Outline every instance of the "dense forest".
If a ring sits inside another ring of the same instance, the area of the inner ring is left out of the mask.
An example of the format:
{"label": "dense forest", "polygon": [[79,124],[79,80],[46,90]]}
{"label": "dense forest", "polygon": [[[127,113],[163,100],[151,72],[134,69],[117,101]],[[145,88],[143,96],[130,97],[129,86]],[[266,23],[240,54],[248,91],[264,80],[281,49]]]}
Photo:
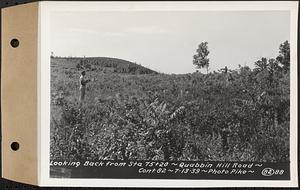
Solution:
{"label": "dense forest", "polygon": [[[187,74],[161,74],[133,63],[122,60],[110,58],[65,58],[51,57],[51,159],[78,160],[88,159],[93,160],[103,159],[126,160],[186,160],[219,161],[245,161],[276,162],[289,161],[290,94],[290,52],[288,40],[279,46],[278,56],[270,59],[262,58],[254,63],[255,67],[241,66],[232,71],[226,68],[204,74],[199,72]],[[84,104],[79,104],[79,77],[82,69],[87,70],[87,76],[93,81],[88,84],[87,97]],[[209,65],[204,64],[205,68]]]}

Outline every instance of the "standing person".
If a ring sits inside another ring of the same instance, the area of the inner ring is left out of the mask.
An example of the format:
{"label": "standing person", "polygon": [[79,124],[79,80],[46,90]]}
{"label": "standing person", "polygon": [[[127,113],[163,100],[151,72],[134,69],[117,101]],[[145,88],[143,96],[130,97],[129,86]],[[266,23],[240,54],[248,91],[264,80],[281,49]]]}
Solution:
{"label": "standing person", "polygon": [[86,85],[89,81],[90,83],[90,80],[86,80],[85,78],[86,72],[84,71],[81,72],[80,81],[79,79],[80,83],[80,102],[83,102],[85,97]]}

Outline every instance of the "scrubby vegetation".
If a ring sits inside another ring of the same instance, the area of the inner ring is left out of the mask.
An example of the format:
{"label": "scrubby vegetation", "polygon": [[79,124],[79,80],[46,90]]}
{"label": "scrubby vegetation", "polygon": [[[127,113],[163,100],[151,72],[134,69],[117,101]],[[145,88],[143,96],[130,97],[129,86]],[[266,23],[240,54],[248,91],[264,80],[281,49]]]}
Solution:
{"label": "scrubby vegetation", "polygon": [[74,69],[74,64],[78,70],[83,69],[87,69],[93,71],[99,71],[105,73],[116,73],[137,74],[154,74],[158,73],[150,69],[144,67],[138,64],[128,61],[120,59],[115,58],[101,57],[91,57],[83,58],[69,57],[67,58],[55,57],[51,56],[52,62],[52,67],[57,67],[61,68],[63,65],[64,67],[63,68],[67,68]]}
{"label": "scrubby vegetation", "polygon": [[[289,160],[289,110],[290,106],[289,69],[289,44],[286,42],[281,45],[278,57],[271,59],[262,58],[256,62],[254,70],[244,65],[232,71],[227,70],[205,74],[198,73],[175,75],[160,74],[138,65],[107,58],[103,59],[89,58],[51,58],[51,159],[109,159],[132,160],[196,160],[227,161],[264,161],[276,162]],[[88,86],[86,102],[82,105],[78,102],[79,92],[79,71],[83,69],[87,70],[87,76],[93,80]],[[114,70],[106,71],[108,67]]]}

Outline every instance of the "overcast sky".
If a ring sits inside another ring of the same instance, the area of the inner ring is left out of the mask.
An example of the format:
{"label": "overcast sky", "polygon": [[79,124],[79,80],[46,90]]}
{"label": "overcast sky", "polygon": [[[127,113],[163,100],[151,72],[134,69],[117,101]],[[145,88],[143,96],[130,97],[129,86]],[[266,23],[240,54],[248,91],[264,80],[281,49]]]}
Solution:
{"label": "overcast sky", "polygon": [[238,64],[253,67],[253,62],[263,57],[276,57],[278,53],[279,44],[289,39],[290,25],[290,19],[289,12],[285,11],[244,11],[240,12],[236,11],[178,11],[168,12],[164,11],[132,12],[126,12],[52,12],[50,22],[51,50],[58,56],[82,56],[113,57],[128,60],[163,73],[189,73],[195,71],[195,67],[192,63],[192,58],[196,51],[198,44],[207,40],[210,53],[209,55],[211,72],[227,66],[232,69],[238,68]]}

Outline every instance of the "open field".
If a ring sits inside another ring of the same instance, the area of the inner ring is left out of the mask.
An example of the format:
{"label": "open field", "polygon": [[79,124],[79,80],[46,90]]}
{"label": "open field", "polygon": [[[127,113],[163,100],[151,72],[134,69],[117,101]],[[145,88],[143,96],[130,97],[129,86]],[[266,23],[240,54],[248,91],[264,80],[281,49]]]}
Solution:
{"label": "open field", "polygon": [[[247,67],[240,67],[233,71],[226,72],[222,71],[205,74],[198,73],[174,75],[161,74],[132,63],[116,59],[98,58],[65,58],[51,57],[51,159],[64,159],[68,160],[81,159],[159,160],[245,161],[280,162],[289,160],[289,71],[283,70],[270,61],[265,65],[258,65],[252,70]],[[87,86],[86,101],[81,105],[79,101],[79,81],[80,73],[83,69],[87,71],[87,78],[92,80]]]}

